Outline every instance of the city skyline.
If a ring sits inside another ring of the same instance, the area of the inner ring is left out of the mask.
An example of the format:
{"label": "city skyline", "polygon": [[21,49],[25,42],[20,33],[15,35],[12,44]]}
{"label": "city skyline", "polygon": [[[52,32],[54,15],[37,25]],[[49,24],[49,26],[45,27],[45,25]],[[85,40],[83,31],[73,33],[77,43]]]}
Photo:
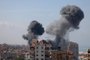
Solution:
{"label": "city skyline", "polygon": [[[69,38],[70,40],[78,43],[80,47],[81,50],[86,50],[84,49],[90,48],[90,43],[89,45],[90,39],[89,41],[90,37],[89,37],[90,35],[90,30],[89,25],[90,27],[90,20],[89,22],[90,16],[89,18],[90,14],[89,15],[90,11],[90,7],[87,7],[90,5],[89,3],[90,1],[86,0],[85,1],[83,0],[82,1],[80,0],[79,1],[73,0],[55,0],[57,1],[53,0],[52,1],[48,0],[50,1],[46,0],[36,0],[38,1],[30,0],[26,0],[28,1],[22,0],[7,0],[9,1],[4,0],[0,0],[0,43],[16,44],[28,44],[27,41],[25,41],[22,37],[23,34],[26,34],[28,26],[32,20],[36,20],[40,22],[45,28],[52,22],[60,18],[60,12],[61,8],[67,5],[74,5],[78,6],[84,11],[85,17],[80,24],[80,29],[74,31],[70,33],[70,38]],[[45,38],[45,34],[44,33],[42,37],[40,37],[40,39],[44,39]]]}

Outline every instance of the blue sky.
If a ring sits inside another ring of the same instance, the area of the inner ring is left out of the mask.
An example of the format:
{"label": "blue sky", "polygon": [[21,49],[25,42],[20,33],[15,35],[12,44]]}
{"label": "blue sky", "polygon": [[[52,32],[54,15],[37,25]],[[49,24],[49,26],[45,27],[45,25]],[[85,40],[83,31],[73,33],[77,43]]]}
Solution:
{"label": "blue sky", "polygon": [[78,6],[84,11],[85,17],[80,24],[80,29],[78,30],[74,30],[76,31],[71,32],[70,36],[70,40],[79,43],[80,49],[80,50],[84,50],[88,48],[90,48],[90,26],[89,28],[90,24],[90,19],[89,21],[90,17],[89,18],[90,14],[90,1],[88,0],[0,0],[0,43],[16,44],[27,44],[27,40],[26,42],[22,37],[23,34],[27,33],[27,28],[29,24],[32,20],[36,20],[43,24],[44,27],[46,28],[47,25],[56,20],[59,19],[60,15],[60,11],[63,6],[70,5],[76,5]]}

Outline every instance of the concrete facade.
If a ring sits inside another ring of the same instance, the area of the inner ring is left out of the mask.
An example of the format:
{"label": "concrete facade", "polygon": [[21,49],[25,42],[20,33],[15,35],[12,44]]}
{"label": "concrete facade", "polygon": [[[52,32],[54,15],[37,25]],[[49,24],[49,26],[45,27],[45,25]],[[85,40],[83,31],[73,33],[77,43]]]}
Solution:
{"label": "concrete facade", "polygon": [[35,60],[45,60],[45,46],[41,45],[37,45],[36,47],[35,45]]}

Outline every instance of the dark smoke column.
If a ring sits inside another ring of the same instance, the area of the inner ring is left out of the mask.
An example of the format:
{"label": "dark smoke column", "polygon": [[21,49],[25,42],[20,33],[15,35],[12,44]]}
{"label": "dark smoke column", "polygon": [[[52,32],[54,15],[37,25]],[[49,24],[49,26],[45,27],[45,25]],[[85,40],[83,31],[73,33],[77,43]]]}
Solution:
{"label": "dark smoke column", "polygon": [[42,25],[43,24],[41,24],[38,22],[34,20],[35,21],[32,21],[28,27],[27,31],[29,32],[25,35],[23,35],[23,38],[27,40],[28,40],[29,46],[31,44],[32,40],[33,39],[37,39],[38,37],[39,36],[43,34],[44,33],[44,29]]}
{"label": "dark smoke column", "polygon": [[[68,40],[66,37],[66,35],[69,35],[70,30],[71,32],[71,28],[74,29],[78,29],[79,27],[80,21],[84,18],[84,14],[82,10],[78,7],[74,5],[69,5],[64,7],[63,7],[60,12],[61,16],[59,20],[58,20],[53,23],[52,23],[47,27],[46,32],[47,33],[51,35],[57,36],[56,37],[53,43],[52,43],[55,48],[58,47],[59,47],[63,50],[64,49],[64,51],[67,47],[66,48],[67,44],[67,41],[64,40]],[[66,47],[64,47],[64,46],[65,46]]]}

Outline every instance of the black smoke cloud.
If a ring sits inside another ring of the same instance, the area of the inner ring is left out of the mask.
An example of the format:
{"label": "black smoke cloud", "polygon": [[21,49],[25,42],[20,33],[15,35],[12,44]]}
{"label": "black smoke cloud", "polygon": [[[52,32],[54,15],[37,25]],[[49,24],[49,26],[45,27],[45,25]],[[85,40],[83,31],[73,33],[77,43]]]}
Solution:
{"label": "black smoke cloud", "polygon": [[40,23],[36,21],[32,21],[28,28],[28,31],[31,32],[36,35],[42,35],[44,32],[44,28],[43,28],[41,23],[40,25]]}
{"label": "black smoke cloud", "polygon": [[39,36],[43,34],[44,33],[44,29],[42,25],[42,24],[37,21],[33,20],[35,21],[32,21],[28,27],[27,31],[29,32],[21,37],[25,38],[24,39],[28,40],[29,46],[31,43],[32,39],[37,39],[38,37]]}
{"label": "black smoke cloud", "polygon": [[57,20],[49,25],[46,30],[46,33],[53,34],[51,35],[56,35],[57,37],[57,35],[61,37],[63,37],[71,27],[76,29],[80,28],[78,27],[81,21],[84,17],[84,14],[82,10],[78,7],[74,5],[69,5],[64,7],[63,7],[60,12],[61,14],[61,18],[58,20]]}
{"label": "black smoke cloud", "polygon": [[68,5],[64,7],[63,7],[61,11],[60,10],[60,14],[66,18],[73,26],[73,27],[78,28],[78,26],[80,22],[84,17],[84,14],[82,10],[78,7],[74,5]]}

